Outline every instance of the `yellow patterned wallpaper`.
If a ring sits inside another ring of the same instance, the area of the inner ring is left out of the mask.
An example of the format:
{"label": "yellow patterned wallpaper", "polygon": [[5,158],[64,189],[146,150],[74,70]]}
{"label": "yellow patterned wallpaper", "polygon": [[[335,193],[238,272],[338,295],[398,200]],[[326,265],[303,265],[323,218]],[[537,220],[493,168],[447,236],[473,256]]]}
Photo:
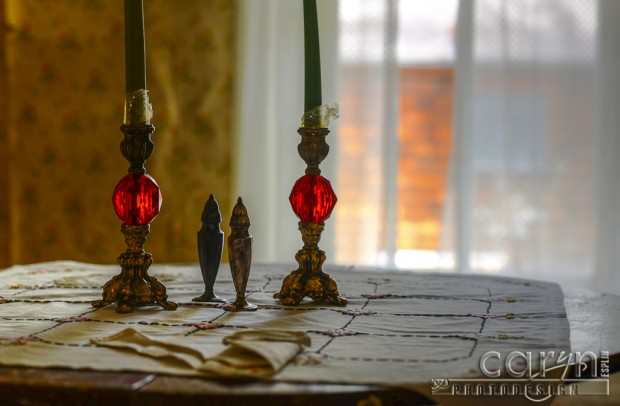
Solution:
{"label": "yellow patterned wallpaper", "polygon": [[[126,173],[128,164],[119,152],[124,95],[123,0],[0,0],[4,2],[8,29],[3,50],[7,64],[0,69],[6,90],[2,95],[7,109],[0,105],[0,147],[7,146],[0,154],[0,170],[8,179],[0,178],[0,265],[60,259],[113,263],[125,247],[119,221],[111,205],[111,196],[116,184]],[[234,74],[236,2],[227,0],[144,0],[147,53],[147,85],[154,108],[155,150],[146,167],[162,189],[163,203],[160,214],[153,222],[146,248],[157,262],[196,261],[196,232],[200,227],[200,216],[204,203],[212,191],[215,195],[226,220],[231,210],[231,136]]]}
{"label": "yellow patterned wallpaper", "polygon": [[4,0],[0,0],[0,266],[8,264],[9,256],[9,244],[10,238],[9,231],[10,227],[9,212],[8,185],[8,179],[7,164],[9,156],[9,146],[7,126],[8,120],[8,92],[6,50],[6,38],[7,28],[6,24],[1,24],[6,20],[5,13]]}

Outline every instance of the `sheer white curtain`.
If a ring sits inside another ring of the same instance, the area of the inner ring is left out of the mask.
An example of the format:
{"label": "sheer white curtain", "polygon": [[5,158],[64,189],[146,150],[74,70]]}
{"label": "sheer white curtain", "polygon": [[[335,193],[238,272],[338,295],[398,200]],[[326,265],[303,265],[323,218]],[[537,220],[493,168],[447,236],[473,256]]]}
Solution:
{"label": "sheer white curtain", "polygon": [[448,219],[452,219],[452,246],[457,253],[457,267],[461,270],[489,271],[557,281],[569,285],[595,288],[620,293],[619,219],[618,215],[620,167],[615,163],[619,145],[620,120],[616,111],[620,94],[617,76],[619,66],[617,45],[620,4],[613,0],[510,0],[461,1],[457,31],[455,141],[451,190],[453,199]]}
{"label": "sheer white curtain", "polygon": [[620,2],[613,0],[599,0],[598,11],[598,57],[599,63],[597,69],[598,79],[597,88],[598,92],[597,117],[599,121],[598,132],[599,140],[596,152],[598,164],[597,168],[599,177],[596,186],[597,205],[595,209],[597,214],[596,225],[594,275],[592,287],[600,291],[607,291],[620,294],[620,210],[620,144],[620,81],[618,77],[620,70],[620,46],[618,40],[620,33]]}
{"label": "sheer white curtain", "polygon": [[340,0],[339,59],[338,65],[341,113],[339,138],[341,144],[337,158],[337,185],[341,203],[336,212],[334,221],[336,256],[337,262],[380,265],[392,265],[396,248],[396,234],[394,225],[396,220],[398,142],[396,134],[398,119],[398,63],[397,59],[398,5],[397,0]]}
{"label": "sheer white curtain", "polygon": [[[397,72],[395,62],[396,0],[317,0],[324,104],[337,102],[341,108],[341,117],[330,124],[331,135],[327,139],[331,151],[321,166],[322,174],[331,181],[339,200],[322,236],[320,247],[327,252],[327,262],[369,264],[388,263],[394,250],[394,232],[396,189],[396,168]],[[302,243],[297,228],[297,219],[290,208],[288,197],[295,180],[302,175],[305,165],[295,149],[301,137],[296,133],[303,110],[303,17],[301,0],[241,0],[238,34],[237,108],[238,116],[236,135],[236,192],[244,198],[252,223],[250,231],[254,238],[253,258],[257,261],[291,262]]]}

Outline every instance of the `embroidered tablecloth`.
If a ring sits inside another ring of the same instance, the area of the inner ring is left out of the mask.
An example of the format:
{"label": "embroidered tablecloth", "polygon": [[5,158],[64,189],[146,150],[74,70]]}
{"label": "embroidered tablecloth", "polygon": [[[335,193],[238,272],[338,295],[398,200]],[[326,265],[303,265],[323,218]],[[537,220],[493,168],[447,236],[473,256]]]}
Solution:
{"label": "embroidered tablecloth", "polygon": [[[309,301],[295,307],[281,305],[272,297],[292,268],[286,265],[254,265],[247,288],[249,301],[260,306],[257,312],[230,313],[213,305],[192,302],[205,289],[197,265],[154,265],[148,272],[166,284],[170,298],[180,304],[176,311],[165,311],[155,306],[141,308],[129,314],[117,314],[113,305],[95,310],[89,303],[101,297],[101,286],[119,271],[119,267],[64,261],[12,267],[0,273],[0,365],[146,371],[183,375],[199,375],[196,371],[181,368],[176,364],[120,350],[91,345],[90,339],[113,334],[131,326],[148,335],[174,341],[211,355],[224,350],[223,338],[242,329],[271,328],[308,332],[313,344],[272,379],[285,381],[427,386],[432,378],[480,378],[479,362],[481,355],[491,350],[506,354],[512,351],[570,351],[568,323],[564,309],[562,291],[556,284],[510,278],[452,274],[368,271],[336,266],[324,269],[338,281],[340,291],[349,301],[348,307],[341,308]],[[221,298],[234,299],[234,291],[228,267],[223,263],[214,290]]]}

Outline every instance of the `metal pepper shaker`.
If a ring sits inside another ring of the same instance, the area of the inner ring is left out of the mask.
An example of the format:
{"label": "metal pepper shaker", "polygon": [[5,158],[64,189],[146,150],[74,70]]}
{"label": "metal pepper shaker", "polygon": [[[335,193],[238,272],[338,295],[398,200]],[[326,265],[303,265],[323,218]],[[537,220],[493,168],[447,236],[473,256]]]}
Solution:
{"label": "metal pepper shaker", "polygon": [[197,232],[199,262],[205,287],[205,292],[200,296],[193,299],[193,301],[200,302],[205,302],[226,303],[226,300],[219,297],[214,293],[213,289],[220,265],[223,250],[224,234],[220,228],[220,224],[222,219],[218,204],[213,195],[211,193],[206,203],[201,218],[202,228]]}
{"label": "metal pepper shaker", "polygon": [[252,237],[249,233],[250,222],[246,208],[243,204],[241,197],[239,197],[234,207],[230,221],[231,234],[228,238],[228,249],[229,263],[236,294],[236,300],[223,308],[229,311],[255,311],[258,307],[254,304],[248,303],[245,296],[247,284],[251,267],[252,247]]}

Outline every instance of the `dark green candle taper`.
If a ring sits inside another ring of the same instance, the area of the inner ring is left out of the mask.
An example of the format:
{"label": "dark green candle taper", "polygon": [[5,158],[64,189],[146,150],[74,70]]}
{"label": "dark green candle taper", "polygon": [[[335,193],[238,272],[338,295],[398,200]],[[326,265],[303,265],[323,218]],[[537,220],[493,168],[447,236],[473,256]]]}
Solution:
{"label": "dark green candle taper", "polygon": [[305,61],[305,102],[304,109],[307,111],[322,104],[321,85],[320,51],[316,0],[303,0],[304,20],[304,39]]}
{"label": "dark green candle taper", "polygon": [[136,90],[141,89],[146,89],[145,49],[143,9],[143,0],[124,0],[125,26],[125,45],[126,79],[126,93]]}

